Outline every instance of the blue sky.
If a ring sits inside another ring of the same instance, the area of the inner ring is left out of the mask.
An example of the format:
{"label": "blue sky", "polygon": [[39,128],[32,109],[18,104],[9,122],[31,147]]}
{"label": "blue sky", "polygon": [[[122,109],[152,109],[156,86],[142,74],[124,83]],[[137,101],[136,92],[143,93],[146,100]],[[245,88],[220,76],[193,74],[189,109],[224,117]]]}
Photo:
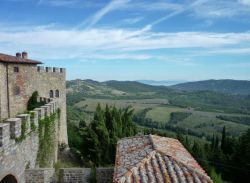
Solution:
{"label": "blue sky", "polygon": [[218,79],[237,79],[250,80],[250,0],[0,0],[0,52],[14,55],[18,51],[27,51],[30,58],[43,61],[48,66],[58,66],[67,68],[67,79],[92,79],[101,81],[106,80],[138,80],[142,79],[159,80],[191,80]]}

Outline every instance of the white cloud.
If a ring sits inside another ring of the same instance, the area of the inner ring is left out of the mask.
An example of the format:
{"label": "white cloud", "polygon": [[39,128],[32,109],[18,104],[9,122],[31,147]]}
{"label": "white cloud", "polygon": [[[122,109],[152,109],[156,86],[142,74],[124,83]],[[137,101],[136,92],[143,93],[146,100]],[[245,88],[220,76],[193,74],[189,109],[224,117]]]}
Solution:
{"label": "white cloud", "polygon": [[250,0],[237,0],[242,4],[250,6]]}
{"label": "white cloud", "polygon": [[135,17],[133,18],[128,18],[124,20],[125,23],[130,24],[130,25],[135,24],[141,21],[142,19],[143,21],[143,17]]}
{"label": "white cloud", "polygon": [[127,3],[131,1],[132,0],[113,0],[111,1],[110,1],[107,5],[102,8],[92,16],[79,25],[79,26],[86,25],[87,23],[88,28],[91,27],[101,20],[102,18],[103,17],[110,12],[115,10],[118,9],[123,6]]}
{"label": "white cloud", "polygon": [[[19,51],[22,49],[31,52],[38,57],[44,59],[52,58],[56,59],[79,58],[89,58],[89,56],[100,59],[105,56],[103,59],[126,59],[143,60],[152,59],[164,60],[164,56],[156,55],[145,52],[148,50],[176,48],[208,49],[216,49],[218,53],[221,49],[221,53],[232,52],[236,54],[245,54],[250,50],[246,49],[237,50],[243,45],[250,45],[250,32],[234,33],[219,33],[197,32],[158,33],[147,30],[113,29],[87,29],[83,30],[57,29],[53,27],[40,26],[39,28],[35,27],[15,31],[13,27],[2,29],[0,29],[0,51],[10,53],[14,50]],[[229,50],[225,50],[225,47],[230,47],[229,46],[236,48]],[[136,53],[138,52],[147,53],[147,54]],[[106,54],[98,54],[101,52]]]}

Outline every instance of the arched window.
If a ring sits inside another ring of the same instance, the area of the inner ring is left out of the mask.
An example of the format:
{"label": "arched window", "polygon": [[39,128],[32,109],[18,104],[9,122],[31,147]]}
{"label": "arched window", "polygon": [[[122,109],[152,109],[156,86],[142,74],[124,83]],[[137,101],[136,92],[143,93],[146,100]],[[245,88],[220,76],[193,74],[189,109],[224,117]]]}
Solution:
{"label": "arched window", "polygon": [[59,98],[59,90],[56,90],[56,97]]}
{"label": "arched window", "polygon": [[54,96],[53,90],[50,90],[50,94],[49,92],[50,98],[51,98],[55,97]]}

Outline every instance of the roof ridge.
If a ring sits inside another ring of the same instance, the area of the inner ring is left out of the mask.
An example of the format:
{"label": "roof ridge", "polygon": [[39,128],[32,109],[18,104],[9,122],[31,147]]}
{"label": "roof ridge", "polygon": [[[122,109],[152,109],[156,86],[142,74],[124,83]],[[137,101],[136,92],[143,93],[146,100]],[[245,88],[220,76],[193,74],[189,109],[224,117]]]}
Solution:
{"label": "roof ridge", "polygon": [[155,155],[157,151],[155,150],[152,151],[140,161],[133,167],[132,167],[126,171],[126,172],[123,176],[119,178],[119,182],[123,183],[126,178],[132,175],[133,171],[136,171],[134,170],[139,169],[140,166],[146,163],[146,162],[151,160],[152,156],[153,156]]}
{"label": "roof ridge", "polygon": [[165,153],[157,149],[153,151],[160,153],[162,155],[167,156],[171,158],[175,161],[183,166],[184,166],[191,171],[194,172],[200,176],[207,179],[208,180],[212,182],[211,178],[209,177],[205,171],[205,170],[202,169],[204,172],[197,171],[197,170],[190,166],[189,166],[182,162],[178,160],[176,160],[178,159]]}

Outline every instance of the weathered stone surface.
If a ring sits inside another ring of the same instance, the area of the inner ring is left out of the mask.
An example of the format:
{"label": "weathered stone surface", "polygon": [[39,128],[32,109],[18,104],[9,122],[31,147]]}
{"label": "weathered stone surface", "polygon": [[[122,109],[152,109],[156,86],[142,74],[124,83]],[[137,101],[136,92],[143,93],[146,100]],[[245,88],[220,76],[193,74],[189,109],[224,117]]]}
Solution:
{"label": "weathered stone surface", "polygon": [[[31,134],[27,136],[25,140],[19,143],[16,143],[14,139],[12,140],[8,139],[8,137],[5,137],[4,142],[4,146],[0,148],[0,180],[2,180],[7,174],[11,174],[16,176],[19,182],[20,183],[24,183],[25,181],[25,175],[24,177],[25,168],[30,167],[35,167],[38,148],[39,143],[38,136],[36,133],[31,133]],[[1,132],[1,127],[0,125],[0,130]],[[9,124],[5,124],[3,125],[7,125]]]}
{"label": "weathered stone surface", "polygon": [[[59,107],[61,111],[59,131],[59,141],[67,144],[68,142],[67,136],[66,115],[66,95],[65,76],[66,74],[65,69],[53,68],[55,69],[49,68],[46,70],[42,67],[37,68],[35,65],[23,64],[8,64],[0,63],[0,122],[5,119],[12,117],[14,117],[19,113],[23,113],[26,109],[28,100],[34,91],[38,91],[39,95],[47,99],[50,98],[50,90],[54,90],[54,95],[58,89],[59,93],[59,97],[57,97]],[[19,73],[14,72],[14,67],[19,67]]]}
{"label": "weathered stone surface", "polygon": [[53,183],[57,182],[55,180],[55,170],[52,168],[40,168],[36,169],[27,169],[25,172],[25,182],[28,183]]}
{"label": "weathered stone surface", "polygon": [[26,132],[25,134],[27,134],[31,131],[30,124],[30,114],[21,114],[16,116],[18,117],[16,118],[20,118],[21,119],[21,123],[25,123],[26,125],[26,129],[27,127]]}
{"label": "weathered stone surface", "polygon": [[21,119],[19,118],[10,118],[8,119],[3,122],[8,123],[10,124],[10,137],[13,139],[18,138],[21,134]]}
{"label": "weathered stone surface", "polygon": [[[47,116],[55,112],[56,112],[59,107],[61,111],[60,119],[56,123],[58,128],[54,129],[56,134],[55,141],[57,142],[55,146],[54,159],[57,160],[58,142],[68,143],[67,135],[66,116],[66,98],[65,75],[65,69],[53,68],[44,69],[42,66],[38,68],[34,65],[24,63],[20,64],[18,62],[5,64],[7,63],[0,62],[0,181],[8,174],[12,174],[17,178],[19,183],[24,183],[25,179],[24,173],[26,168],[35,168],[37,154],[39,143],[38,135],[35,131],[31,131],[31,123],[38,127],[38,120],[44,119],[45,111]],[[40,101],[51,102],[51,103],[33,110],[31,114],[23,114],[27,109],[27,104],[30,97],[34,91],[38,91],[40,97]],[[18,142],[14,141],[21,135],[21,127],[24,122],[27,126],[25,138]],[[50,90],[51,90],[58,94],[56,98],[50,98]],[[18,67],[18,72],[14,72],[14,67]]]}
{"label": "weathered stone surface", "polygon": [[113,181],[113,179],[114,167],[109,167],[111,168],[97,168],[96,171],[96,177],[97,183],[112,183]]}
{"label": "weathered stone surface", "polygon": [[85,183],[89,182],[89,181],[91,170],[90,168],[62,168],[64,169],[60,169],[59,175],[60,179],[60,183]]}

